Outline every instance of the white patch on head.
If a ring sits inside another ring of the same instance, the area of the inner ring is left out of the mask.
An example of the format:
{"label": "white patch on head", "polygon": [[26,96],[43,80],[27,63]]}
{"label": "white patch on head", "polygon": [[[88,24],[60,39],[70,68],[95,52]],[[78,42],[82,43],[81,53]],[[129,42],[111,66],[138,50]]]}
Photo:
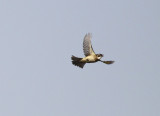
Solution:
{"label": "white patch on head", "polygon": [[100,59],[103,57],[100,56],[96,58]]}

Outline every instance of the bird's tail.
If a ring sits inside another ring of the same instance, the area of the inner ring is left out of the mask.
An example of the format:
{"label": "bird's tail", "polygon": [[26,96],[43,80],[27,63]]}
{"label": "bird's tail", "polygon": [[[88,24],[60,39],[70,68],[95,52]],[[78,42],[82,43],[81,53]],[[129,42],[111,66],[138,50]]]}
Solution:
{"label": "bird's tail", "polygon": [[72,64],[76,66],[80,66],[78,67],[83,68],[85,64],[85,62],[80,62],[82,58],[79,58],[72,55],[71,60],[72,58]]}

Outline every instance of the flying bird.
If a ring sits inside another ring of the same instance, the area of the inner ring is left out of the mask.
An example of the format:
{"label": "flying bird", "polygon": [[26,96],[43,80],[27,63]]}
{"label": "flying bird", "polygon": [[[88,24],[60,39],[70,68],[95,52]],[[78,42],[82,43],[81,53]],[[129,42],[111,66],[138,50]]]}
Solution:
{"label": "flying bird", "polygon": [[83,68],[86,63],[94,63],[98,61],[102,62],[106,64],[111,64],[115,62],[113,61],[102,61],[101,59],[103,56],[103,54],[95,54],[95,53],[92,46],[91,41],[92,36],[91,33],[89,33],[85,35],[83,42],[83,49],[85,57],[83,58],[79,58],[72,55],[71,60],[72,60],[72,64],[81,68]]}

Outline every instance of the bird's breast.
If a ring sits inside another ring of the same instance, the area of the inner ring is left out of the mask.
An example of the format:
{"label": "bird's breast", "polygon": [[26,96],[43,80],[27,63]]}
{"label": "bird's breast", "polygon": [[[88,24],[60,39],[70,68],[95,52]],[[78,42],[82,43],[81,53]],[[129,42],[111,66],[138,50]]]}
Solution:
{"label": "bird's breast", "polygon": [[92,55],[85,57],[80,61],[89,63],[96,62],[97,61],[97,57],[95,55]]}

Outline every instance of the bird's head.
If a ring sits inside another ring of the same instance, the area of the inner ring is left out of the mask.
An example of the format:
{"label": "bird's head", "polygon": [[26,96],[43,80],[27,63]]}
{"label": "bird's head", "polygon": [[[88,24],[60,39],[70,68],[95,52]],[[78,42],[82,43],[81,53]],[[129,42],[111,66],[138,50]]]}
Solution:
{"label": "bird's head", "polygon": [[103,54],[96,54],[96,55],[99,61],[103,56]]}

